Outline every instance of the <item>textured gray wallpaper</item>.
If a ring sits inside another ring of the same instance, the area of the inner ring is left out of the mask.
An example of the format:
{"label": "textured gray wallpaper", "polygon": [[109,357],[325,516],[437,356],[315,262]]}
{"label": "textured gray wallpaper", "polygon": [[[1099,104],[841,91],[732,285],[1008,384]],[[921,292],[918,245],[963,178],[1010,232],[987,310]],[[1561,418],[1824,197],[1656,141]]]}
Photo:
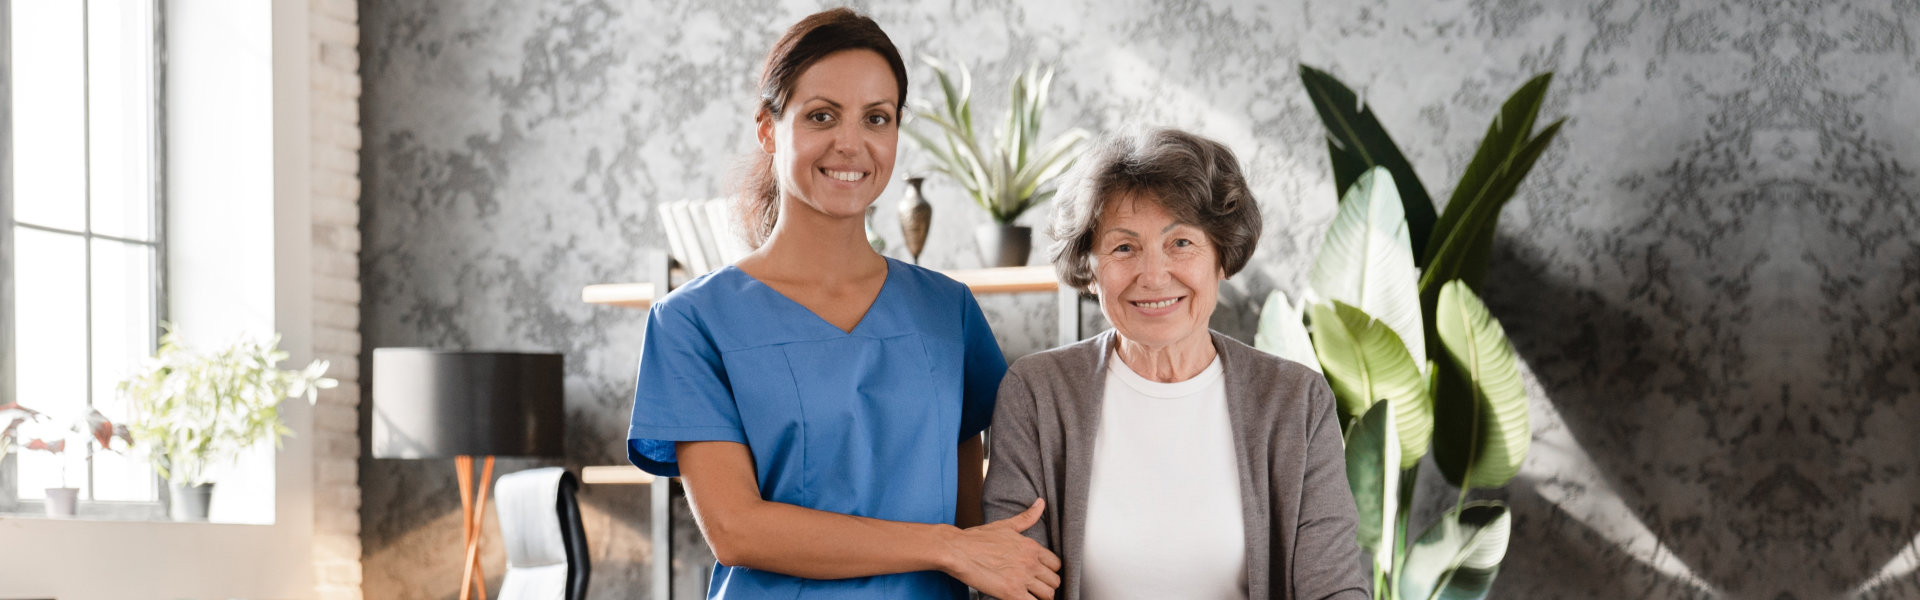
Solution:
{"label": "textured gray wallpaper", "polygon": [[[980,102],[998,115],[1006,78],[1032,58],[1059,68],[1047,129],[1172,125],[1218,138],[1238,151],[1270,225],[1251,268],[1227,284],[1215,328],[1250,339],[1258,305],[1270,289],[1299,290],[1335,203],[1318,123],[1293,71],[1300,61],[1330,70],[1365,94],[1437,199],[1446,197],[1501,100],[1536,71],[1558,72],[1542,118],[1571,118],[1504,216],[1484,296],[1506,325],[1528,369],[1536,442],[1527,466],[1503,496],[1515,507],[1515,534],[1495,598],[1920,598],[1920,441],[1920,242],[1915,165],[1920,163],[1920,2],[1696,1],[1531,2],[1523,0],[998,2],[863,4],[909,57],[919,98],[934,91],[917,57],[930,54],[974,63]],[[364,339],[367,345],[563,351],[568,356],[569,467],[620,463],[644,313],[581,303],[584,284],[643,280],[640,258],[664,244],[653,212],[656,202],[717,196],[734,161],[749,148],[751,87],[763,52],[784,27],[822,3],[721,1],[363,2]],[[458,592],[458,501],[446,461],[363,461],[365,595],[369,598],[450,598]],[[594,563],[594,597],[641,598],[651,555],[645,487],[598,486],[583,490]],[[936,214],[923,265],[975,268],[970,228],[987,220],[950,183],[934,178],[925,188]],[[1053,320],[1050,296],[982,298],[1010,358],[1045,347]],[[676,576],[685,597],[699,597],[704,575],[697,531],[683,519]],[[880,199],[881,229],[900,247],[892,211],[902,183]],[[923,166],[903,142],[900,175]],[[502,472],[535,464],[503,460]]]}

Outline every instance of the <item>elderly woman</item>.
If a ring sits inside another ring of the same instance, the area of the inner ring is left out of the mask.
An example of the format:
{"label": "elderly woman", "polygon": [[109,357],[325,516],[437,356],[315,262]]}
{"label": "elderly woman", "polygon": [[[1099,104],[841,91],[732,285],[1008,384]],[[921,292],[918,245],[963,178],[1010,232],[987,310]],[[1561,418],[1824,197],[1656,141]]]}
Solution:
{"label": "elderly woman", "polygon": [[1347,484],[1334,398],[1323,378],[1307,367],[1264,353],[1209,329],[1220,283],[1246,266],[1261,231],[1261,217],[1232,153],[1218,142],[1171,129],[1108,139],[1084,162],[1054,208],[1051,255],[1062,282],[1095,295],[1113,329],[1081,342],[1018,359],[1003,380],[990,432],[991,460],[983,500],[986,519],[1009,518],[1044,498],[1044,515],[1025,535],[1055,551],[1064,564],[1056,598],[1368,598],[1368,584],[1356,538],[1356,507]]}

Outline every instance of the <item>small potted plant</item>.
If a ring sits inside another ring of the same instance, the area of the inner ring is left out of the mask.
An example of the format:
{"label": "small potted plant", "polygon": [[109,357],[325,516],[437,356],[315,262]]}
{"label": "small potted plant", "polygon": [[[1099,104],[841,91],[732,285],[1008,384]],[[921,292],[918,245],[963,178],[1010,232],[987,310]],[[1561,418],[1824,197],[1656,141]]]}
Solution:
{"label": "small potted plant", "polygon": [[[18,444],[24,450],[46,452],[54,457],[60,466],[61,486],[45,488],[45,511],[48,516],[69,517],[76,514],[79,488],[69,485],[68,464],[63,458],[71,442],[77,441],[76,446],[84,448],[89,440],[97,442],[102,450],[120,452],[133,443],[127,427],[113,423],[97,410],[90,409],[85,416],[69,421],[65,427],[56,426],[56,421],[45,414],[14,403],[0,405],[0,449],[0,458],[4,458],[11,448]],[[123,444],[117,449],[112,442],[117,438]],[[85,459],[90,460],[96,455],[90,452]]]}
{"label": "small potted plant", "polygon": [[317,359],[301,370],[281,370],[276,366],[290,355],[277,349],[279,335],[264,343],[245,339],[213,352],[196,352],[183,343],[177,332],[169,330],[162,337],[158,351],[141,369],[119,384],[118,390],[128,402],[132,437],[142,444],[153,467],[170,483],[169,515],[176,521],[205,521],[213,486],[213,470],[233,463],[244,451],[267,439],[278,447],[282,436],[292,433],[279,418],[279,403],[286,398],[305,397],[311,405],[317,398],[318,389],[332,388],[337,382],[323,376],[329,363]]}
{"label": "small potted plant", "polygon": [[936,125],[933,131],[904,128],[906,136],[929,155],[932,169],[954,179],[982,209],[988,212],[994,223],[976,229],[976,238],[983,260],[990,266],[1024,266],[1031,247],[1031,228],[1014,224],[1024,212],[1050,199],[1056,191],[1049,186],[1079,158],[1088,133],[1074,128],[1044,143],[1039,140],[1041,123],[1053,70],[1040,71],[1036,65],[1012,80],[1009,110],[991,143],[975,134],[971,97],[971,76],[964,64],[960,65],[957,85],[942,63],[929,57],[924,59],[933,70],[943,95],[939,105],[916,101],[914,115]]}

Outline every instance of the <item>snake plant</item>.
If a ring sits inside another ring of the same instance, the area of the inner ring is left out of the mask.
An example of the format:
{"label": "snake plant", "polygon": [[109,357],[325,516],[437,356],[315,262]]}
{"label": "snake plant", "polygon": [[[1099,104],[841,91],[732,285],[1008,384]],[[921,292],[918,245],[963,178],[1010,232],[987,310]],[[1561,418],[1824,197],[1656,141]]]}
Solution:
{"label": "snake plant", "polygon": [[1073,128],[1046,142],[1040,142],[1041,125],[1053,72],[1033,67],[1013,78],[1007,114],[991,142],[976,135],[972,107],[970,70],[959,64],[957,81],[941,61],[928,57],[923,60],[931,67],[942,91],[940,104],[915,101],[914,116],[935,126],[928,132],[911,126],[901,131],[930,157],[933,169],[955,180],[996,223],[1010,226],[1022,213],[1050,199],[1057,191],[1047,187],[1077,161],[1088,133]]}

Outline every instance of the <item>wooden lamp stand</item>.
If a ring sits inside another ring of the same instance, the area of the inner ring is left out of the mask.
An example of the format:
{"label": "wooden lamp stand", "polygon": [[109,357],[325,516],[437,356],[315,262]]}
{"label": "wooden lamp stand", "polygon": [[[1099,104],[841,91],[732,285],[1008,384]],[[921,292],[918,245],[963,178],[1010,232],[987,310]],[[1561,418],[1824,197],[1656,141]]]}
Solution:
{"label": "wooden lamp stand", "polygon": [[473,597],[469,594],[477,588],[478,600],[487,600],[485,572],[479,560],[479,547],[489,488],[494,468],[494,457],[490,455],[484,457],[482,470],[476,492],[473,479],[474,456],[460,454],[455,460],[463,513],[464,537],[464,558],[460,600],[468,600]]}

